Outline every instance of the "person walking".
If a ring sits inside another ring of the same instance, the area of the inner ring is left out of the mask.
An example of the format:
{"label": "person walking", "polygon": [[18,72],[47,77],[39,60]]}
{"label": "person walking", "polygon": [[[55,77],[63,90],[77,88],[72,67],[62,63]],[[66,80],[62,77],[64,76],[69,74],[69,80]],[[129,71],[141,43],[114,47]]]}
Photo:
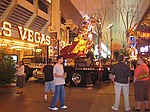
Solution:
{"label": "person walking", "polygon": [[55,87],[55,91],[54,96],[53,96],[49,107],[47,107],[51,110],[58,110],[57,106],[56,108],[56,103],[58,100],[59,98],[60,102],[60,108],[63,109],[67,109],[67,106],[65,104],[65,89],[64,87],[66,75],[64,72],[64,69],[62,64],[63,62],[63,57],[59,55],[58,57],[57,55],[57,62],[54,66],[53,71],[54,81]]}
{"label": "person walking", "polygon": [[16,86],[20,88],[19,89],[17,93],[15,94],[22,94],[23,93],[23,89],[25,86],[25,76],[26,78],[25,69],[24,62],[22,61],[20,61],[18,66],[16,67],[17,71],[16,73],[17,79]]}
{"label": "person walking", "polygon": [[49,59],[49,60],[48,64],[44,66],[42,72],[44,76],[45,80],[45,92],[44,99],[47,103],[48,99],[48,91],[49,93],[51,89],[53,96],[55,91],[54,79],[53,74],[53,70],[52,59]]}
{"label": "person walking", "polygon": [[130,69],[125,63],[125,58],[122,54],[121,56],[120,54],[118,63],[113,66],[111,74],[112,74],[114,82],[115,98],[115,102],[113,106],[111,108],[116,111],[116,109],[117,111],[120,103],[120,98],[121,90],[122,90],[124,97],[124,101],[125,111],[130,111],[131,109],[130,105],[129,104],[129,86],[130,78],[132,75]]}
{"label": "person walking", "polygon": [[[149,104],[148,89],[148,82],[150,79],[149,70],[148,66],[144,63],[144,57],[140,56],[139,56],[137,60],[137,64],[138,64],[134,72],[134,88],[135,98],[136,104],[136,108],[133,108],[133,110],[138,111],[140,111],[141,105],[143,102],[145,106],[145,111],[149,111]],[[138,78],[138,76],[143,73],[145,72],[149,75],[146,76],[148,77]]]}

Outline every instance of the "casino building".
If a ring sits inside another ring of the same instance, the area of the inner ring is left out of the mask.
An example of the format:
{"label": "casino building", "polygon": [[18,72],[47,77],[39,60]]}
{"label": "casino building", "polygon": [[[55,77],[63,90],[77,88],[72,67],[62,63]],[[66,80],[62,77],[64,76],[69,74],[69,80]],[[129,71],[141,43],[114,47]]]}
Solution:
{"label": "casino building", "polygon": [[[72,4],[69,0],[66,1],[68,2],[64,2],[64,0],[52,0],[54,1],[48,0],[2,0],[0,3],[0,24],[1,22],[0,31],[0,49],[5,51],[8,54],[13,57],[16,62],[20,60],[24,59],[25,63],[27,63],[32,66],[39,65],[41,66],[43,63],[47,63],[48,58],[53,58],[54,62],[61,48],[62,48],[68,44],[70,40],[77,36],[77,31],[80,24],[81,23],[77,22],[82,20],[82,16]],[[72,10],[75,13],[71,13]],[[76,18],[73,17],[76,15]]]}

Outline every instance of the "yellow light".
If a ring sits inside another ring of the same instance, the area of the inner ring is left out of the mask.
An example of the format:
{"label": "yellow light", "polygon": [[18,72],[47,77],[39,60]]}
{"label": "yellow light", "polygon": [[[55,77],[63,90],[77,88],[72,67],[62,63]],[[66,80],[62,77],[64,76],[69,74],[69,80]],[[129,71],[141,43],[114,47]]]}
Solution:
{"label": "yellow light", "polygon": [[36,49],[36,52],[41,52],[43,50],[41,49]]}
{"label": "yellow light", "polygon": [[15,45],[16,44],[20,44],[21,45],[26,43],[18,41],[13,41]]}
{"label": "yellow light", "polygon": [[113,25],[113,23],[110,23],[107,27],[107,28],[111,28]]}
{"label": "yellow light", "polygon": [[22,46],[11,46],[10,49],[26,49],[26,47]]}
{"label": "yellow light", "polygon": [[0,44],[0,46],[7,46],[7,44]]}
{"label": "yellow light", "polygon": [[94,18],[95,16],[93,13],[91,17]]}
{"label": "yellow light", "polygon": [[26,49],[33,49],[35,48],[31,48],[27,47]]}
{"label": "yellow light", "polygon": [[4,42],[13,42],[11,40],[7,39],[3,39]]}

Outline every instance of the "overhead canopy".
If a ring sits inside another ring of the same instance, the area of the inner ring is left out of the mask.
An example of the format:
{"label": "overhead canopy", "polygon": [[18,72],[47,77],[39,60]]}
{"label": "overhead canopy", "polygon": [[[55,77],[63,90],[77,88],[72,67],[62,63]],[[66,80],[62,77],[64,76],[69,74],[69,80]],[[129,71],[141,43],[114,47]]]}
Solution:
{"label": "overhead canopy", "polygon": [[145,32],[150,32],[150,6],[149,6],[143,16],[140,22],[139,23],[138,27],[137,28],[138,31],[142,31],[145,30]]}
{"label": "overhead canopy", "polygon": [[[113,23],[112,32],[113,43],[115,43],[115,42],[121,45],[122,46],[126,41],[126,35],[125,33],[129,26],[133,27],[134,25],[140,21],[141,21],[142,18],[147,9],[148,9],[149,13],[150,11],[148,8],[150,5],[150,0],[71,0],[71,1],[77,9],[82,15],[83,16],[86,14],[90,16],[93,14],[98,15],[100,15],[100,17],[103,17],[105,11],[107,12],[103,27],[103,29],[102,34],[103,32],[102,38],[104,42],[104,44],[107,44],[107,42],[109,47],[110,45],[110,32],[108,28],[106,27],[111,23]],[[134,12],[136,14],[133,16]],[[132,19],[130,18],[135,17]],[[123,20],[124,17],[124,22]],[[131,24],[132,21],[132,26]],[[127,16],[128,14],[128,18]],[[149,16],[148,18],[150,18]],[[128,26],[127,24],[128,22]],[[125,26],[126,24],[126,28]]]}

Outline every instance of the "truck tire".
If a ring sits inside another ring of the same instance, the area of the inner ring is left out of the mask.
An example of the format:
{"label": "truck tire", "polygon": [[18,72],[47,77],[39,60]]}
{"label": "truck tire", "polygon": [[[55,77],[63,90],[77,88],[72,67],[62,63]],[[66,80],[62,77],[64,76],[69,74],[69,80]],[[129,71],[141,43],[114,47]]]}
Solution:
{"label": "truck tire", "polygon": [[72,86],[84,86],[86,81],[85,75],[81,72],[73,72],[71,75],[71,82],[70,82]]}
{"label": "truck tire", "polygon": [[65,80],[65,84],[68,84],[70,81],[70,76],[68,74]]}
{"label": "truck tire", "polygon": [[26,83],[30,78],[29,74],[28,76],[27,74],[25,79]]}
{"label": "truck tire", "polygon": [[25,65],[25,72],[26,76],[25,81],[28,81],[29,80],[31,76],[30,71],[30,67],[27,65]]}

